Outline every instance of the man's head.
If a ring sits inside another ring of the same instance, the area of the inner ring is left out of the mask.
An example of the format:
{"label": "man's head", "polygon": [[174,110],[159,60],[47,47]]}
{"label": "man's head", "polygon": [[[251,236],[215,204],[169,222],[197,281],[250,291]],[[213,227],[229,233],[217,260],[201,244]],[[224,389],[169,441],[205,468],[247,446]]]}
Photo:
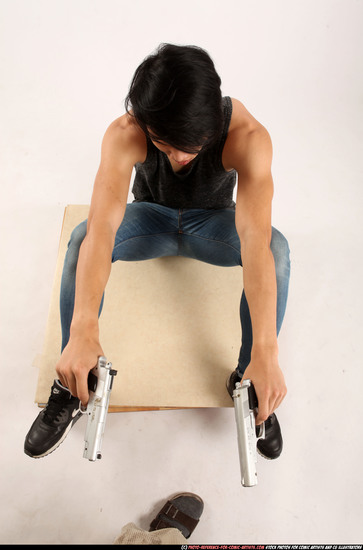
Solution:
{"label": "man's head", "polygon": [[199,152],[201,147],[206,147],[219,137],[222,130],[223,120],[222,99],[220,87],[221,81],[215,70],[213,62],[207,52],[197,46],[179,46],[168,44],[162,44],[155,53],[146,58],[136,70],[125,102],[126,110],[134,116],[136,121],[146,135],[155,142],[165,143],[179,150],[194,154]]}

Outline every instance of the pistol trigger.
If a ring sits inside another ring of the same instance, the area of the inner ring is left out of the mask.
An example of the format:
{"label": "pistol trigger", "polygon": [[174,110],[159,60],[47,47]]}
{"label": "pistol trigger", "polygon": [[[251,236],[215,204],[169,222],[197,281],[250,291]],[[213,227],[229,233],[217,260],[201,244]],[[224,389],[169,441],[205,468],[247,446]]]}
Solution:
{"label": "pistol trigger", "polygon": [[260,425],[256,426],[256,436],[258,439],[263,438],[265,438],[265,422],[264,422]]}

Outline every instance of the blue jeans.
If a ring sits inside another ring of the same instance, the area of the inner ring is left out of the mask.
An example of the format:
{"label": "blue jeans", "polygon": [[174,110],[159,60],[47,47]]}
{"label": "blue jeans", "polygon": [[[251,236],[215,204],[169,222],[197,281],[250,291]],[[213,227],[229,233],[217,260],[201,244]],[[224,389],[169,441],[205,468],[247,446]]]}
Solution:
{"label": "blue jeans", "polygon": [[[175,209],[151,203],[135,202],[127,205],[125,215],[116,235],[112,258],[113,262],[118,260],[129,261],[138,261],[167,256],[183,256],[196,259],[213,265],[229,267],[242,266],[239,237],[235,228],[235,209],[208,210],[196,209]],[[62,332],[62,350],[67,345],[74,306],[76,269],[80,246],[86,234],[86,220],[73,230],[68,246],[64,264],[61,287],[60,305]],[[290,272],[289,247],[286,239],[280,232],[272,228],[271,248],[275,262],[277,286],[277,302],[276,323],[277,335],[280,330],[286,309]],[[240,315],[242,331],[242,342],[237,369],[241,376],[250,362],[252,345],[252,325],[246,297],[243,290],[240,306]]]}

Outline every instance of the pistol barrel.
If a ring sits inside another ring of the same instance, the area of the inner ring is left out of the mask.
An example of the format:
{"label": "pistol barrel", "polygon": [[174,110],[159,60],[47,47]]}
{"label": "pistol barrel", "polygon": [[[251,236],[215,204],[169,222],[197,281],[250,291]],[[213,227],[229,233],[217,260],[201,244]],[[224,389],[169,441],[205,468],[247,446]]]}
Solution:
{"label": "pistol barrel", "polygon": [[254,410],[250,408],[249,399],[249,388],[251,385],[251,380],[244,380],[242,384],[237,383],[233,394],[238,444],[241,475],[241,482],[244,487],[251,487],[257,485],[257,471],[256,466],[257,460],[255,422]]}

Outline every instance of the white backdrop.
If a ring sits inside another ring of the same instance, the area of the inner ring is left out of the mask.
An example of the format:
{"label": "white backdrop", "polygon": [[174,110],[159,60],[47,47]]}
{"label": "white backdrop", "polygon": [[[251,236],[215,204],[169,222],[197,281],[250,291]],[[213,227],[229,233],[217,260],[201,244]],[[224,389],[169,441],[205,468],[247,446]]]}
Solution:
{"label": "white backdrop", "polygon": [[[0,543],[109,542],[124,522],[135,521],[152,503],[168,497],[178,477],[178,464],[174,464],[169,477],[146,490],[142,476],[129,487],[134,495],[111,510],[107,526],[94,510],[85,510],[85,518],[75,521],[71,506],[57,506],[56,530],[52,513],[40,505],[44,478],[62,494],[61,502],[72,489],[77,492],[83,464],[69,462],[71,473],[63,484],[63,465],[72,445],[41,461],[32,461],[22,453],[23,439],[37,411],[33,404],[37,373],[31,366],[42,347],[64,208],[68,204],[88,204],[99,160],[101,139],[109,123],[123,113],[123,101],[136,66],[162,42],[200,45],[209,52],[222,79],[223,94],[238,98],[270,132],[274,146],[273,172],[275,187],[273,222],[289,239],[292,259],[291,287],[286,319],[280,338],[280,354],[289,392],[279,414],[284,426],[285,456],[271,465],[259,465],[275,478],[252,494],[241,493],[237,474],[232,477],[237,488],[229,489],[223,457],[208,460],[208,479],[200,475],[197,459],[190,468],[190,486],[206,500],[206,512],[193,537],[195,542],[305,543],[362,542],[361,416],[362,412],[362,191],[363,161],[362,0],[229,0],[214,3],[208,0],[178,2],[134,0],[0,0],[1,250],[1,339],[3,394],[0,467],[3,493],[0,516],[7,528],[0,530]],[[166,412],[164,417],[140,414],[128,422],[146,422],[151,433],[158,422],[172,422],[175,417]],[[160,465],[148,458],[151,476],[158,476]],[[114,502],[113,486],[101,487],[107,498]],[[213,419],[225,419],[226,411],[209,411]],[[195,432],[185,435],[183,445],[189,448]],[[204,442],[208,449],[217,436],[211,432]],[[110,419],[110,432],[120,419]],[[203,444],[196,436],[193,451]]]}

